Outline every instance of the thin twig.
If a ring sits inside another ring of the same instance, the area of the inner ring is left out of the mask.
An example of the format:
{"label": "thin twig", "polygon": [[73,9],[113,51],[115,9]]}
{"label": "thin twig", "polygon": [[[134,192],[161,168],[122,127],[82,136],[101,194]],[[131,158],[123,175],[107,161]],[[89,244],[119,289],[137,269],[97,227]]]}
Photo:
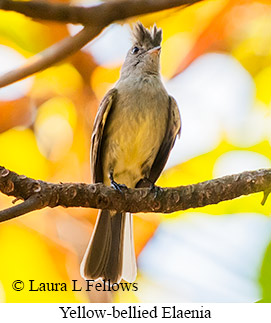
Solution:
{"label": "thin twig", "polygon": [[47,68],[64,59],[79,50],[85,45],[92,39],[99,34],[102,28],[96,27],[90,27],[86,27],[74,36],[70,36],[55,44],[45,50],[29,59],[26,64],[20,67],[10,71],[6,73],[0,77],[0,88],[6,86]]}
{"label": "thin twig", "polygon": [[44,207],[39,198],[38,195],[34,195],[29,198],[21,203],[4,210],[0,210],[0,222],[3,222],[12,219],[30,212],[36,210],[40,209]]}

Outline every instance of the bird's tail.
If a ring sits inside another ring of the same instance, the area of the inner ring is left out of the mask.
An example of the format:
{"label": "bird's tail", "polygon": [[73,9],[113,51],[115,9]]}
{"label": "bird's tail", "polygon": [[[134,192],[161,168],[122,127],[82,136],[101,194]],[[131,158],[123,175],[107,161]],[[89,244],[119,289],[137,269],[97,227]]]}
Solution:
{"label": "bird's tail", "polygon": [[114,214],[107,210],[100,210],[93,233],[81,265],[81,272],[83,277],[87,279],[96,279],[101,278],[106,281],[110,280],[110,285],[123,279],[129,282],[134,282],[137,273],[133,237],[133,221],[131,213],[118,213]]}

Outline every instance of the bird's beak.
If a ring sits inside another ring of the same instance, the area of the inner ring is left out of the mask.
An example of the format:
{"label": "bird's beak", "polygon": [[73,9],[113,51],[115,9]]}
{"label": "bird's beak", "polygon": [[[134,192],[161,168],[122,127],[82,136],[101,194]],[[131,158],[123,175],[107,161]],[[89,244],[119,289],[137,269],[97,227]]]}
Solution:
{"label": "bird's beak", "polygon": [[152,55],[158,55],[160,53],[161,47],[162,46],[158,46],[153,48],[149,50],[148,49],[148,53]]}

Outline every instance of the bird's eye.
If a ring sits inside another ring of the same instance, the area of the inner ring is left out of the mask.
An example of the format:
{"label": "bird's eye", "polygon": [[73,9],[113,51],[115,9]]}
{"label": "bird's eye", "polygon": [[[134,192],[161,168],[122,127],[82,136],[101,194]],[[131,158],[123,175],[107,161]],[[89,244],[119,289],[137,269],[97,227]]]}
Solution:
{"label": "bird's eye", "polygon": [[131,52],[132,54],[136,54],[139,50],[139,48],[135,46],[132,50]]}

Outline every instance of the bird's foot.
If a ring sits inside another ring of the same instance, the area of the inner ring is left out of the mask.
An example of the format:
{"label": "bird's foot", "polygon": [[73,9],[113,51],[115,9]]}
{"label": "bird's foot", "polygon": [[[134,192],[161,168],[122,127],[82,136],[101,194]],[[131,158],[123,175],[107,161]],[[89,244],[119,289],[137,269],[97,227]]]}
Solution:
{"label": "bird's foot", "polygon": [[124,188],[125,190],[128,189],[126,185],[124,184],[120,184],[116,183],[113,179],[113,181],[111,181],[111,187],[113,187],[113,188],[121,193],[123,193]]}
{"label": "bird's foot", "polygon": [[120,184],[116,182],[113,178],[113,176],[114,175],[110,174],[110,180],[112,189],[113,188],[121,193],[123,193],[123,190],[127,190],[128,189],[126,185],[124,184]]}
{"label": "bird's foot", "polygon": [[163,192],[163,188],[159,186],[157,186],[153,184],[152,185],[150,189],[152,193],[153,191],[154,195],[154,198],[157,198],[159,194]]}
{"label": "bird's foot", "polygon": [[149,188],[152,193],[154,193],[154,198],[158,198],[157,197],[161,192],[163,192],[163,188],[159,186],[157,186],[153,183],[147,178],[143,178],[137,183],[136,188]]}

